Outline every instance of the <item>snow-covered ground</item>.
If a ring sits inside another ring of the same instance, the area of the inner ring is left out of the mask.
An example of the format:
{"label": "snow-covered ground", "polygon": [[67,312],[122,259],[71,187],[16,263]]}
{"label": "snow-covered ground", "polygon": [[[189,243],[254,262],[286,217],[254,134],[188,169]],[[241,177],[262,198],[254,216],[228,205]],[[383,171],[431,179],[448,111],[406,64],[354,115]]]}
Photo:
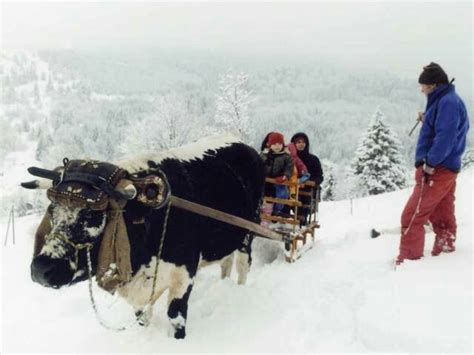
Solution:
{"label": "snow-covered ground", "polygon": [[[459,175],[457,196],[458,238],[456,253],[430,257],[433,233],[427,235],[425,258],[419,261],[407,262],[394,272],[392,261],[397,254],[399,239],[397,229],[401,211],[410,191],[406,190],[352,201],[352,215],[349,201],[322,203],[320,218],[322,227],[318,232],[315,246],[294,264],[285,264],[280,244],[258,239],[254,245],[254,263],[246,286],[238,286],[234,280],[220,280],[220,271],[217,265],[204,269],[198,274],[190,300],[186,339],[178,341],[168,336],[164,299],[155,306],[155,315],[149,328],[134,326],[121,333],[102,328],[96,320],[88,296],[87,283],[58,290],[47,289],[31,282],[29,271],[34,232],[41,216],[28,216],[16,220],[16,244],[2,247],[2,352],[82,353],[97,352],[183,352],[187,353],[208,352],[270,352],[274,353],[315,352],[472,352],[472,207],[473,169]],[[118,326],[128,324],[133,318],[131,309],[120,300],[106,294],[96,288],[99,307],[106,321]],[[387,232],[376,239],[369,238],[369,230],[374,226]],[[4,238],[6,223],[3,219],[1,233]]]}

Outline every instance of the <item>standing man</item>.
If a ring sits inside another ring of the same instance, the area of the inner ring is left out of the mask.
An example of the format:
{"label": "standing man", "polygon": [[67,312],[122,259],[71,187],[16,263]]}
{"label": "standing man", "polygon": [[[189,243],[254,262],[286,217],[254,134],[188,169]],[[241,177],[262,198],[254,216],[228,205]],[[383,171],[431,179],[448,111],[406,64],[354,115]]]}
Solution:
{"label": "standing man", "polygon": [[456,229],[455,208],[454,203],[455,197],[456,179],[461,166],[461,157],[466,147],[466,135],[469,128],[469,122],[465,106],[460,97],[456,94],[454,85],[448,81],[448,76],[438,64],[432,62],[424,67],[418,81],[421,86],[421,92],[427,96],[427,103],[425,113],[419,115],[422,125],[417,144],[415,161],[416,171],[416,185],[403,211],[401,218],[401,231],[400,252],[395,262],[398,266],[406,259],[413,260],[420,259],[423,255],[425,237],[424,232],[424,225],[427,221],[431,222],[436,235],[431,254],[436,256],[443,252],[451,252],[455,251]]}

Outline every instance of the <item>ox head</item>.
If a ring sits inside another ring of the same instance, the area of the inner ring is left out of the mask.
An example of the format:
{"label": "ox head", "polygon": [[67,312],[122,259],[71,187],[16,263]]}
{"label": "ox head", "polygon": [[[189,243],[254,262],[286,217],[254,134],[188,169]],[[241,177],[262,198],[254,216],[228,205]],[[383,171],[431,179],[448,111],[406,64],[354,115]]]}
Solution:
{"label": "ox head", "polygon": [[[26,188],[47,188],[47,195],[51,202],[35,236],[35,248],[31,268],[31,276],[34,281],[44,286],[57,288],[87,279],[88,275],[88,251],[90,252],[92,275],[96,272],[100,244],[108,223],[112,218],[111,205],[123,207],[128,201],[137,198],[137,189],[132,181],[128,179],[128,173],[110,164],[95,162],[84,165],[84,161],[67,161],[63,170],[57,169],[53,171],[35,168],[30,168],[29,172],[43,179],[21,184]],[[49,178],[49,187],[43,180]]]}
{"label": "ox head", "polygon": [[106,211],[99,211],[86,208],[74,208],[53,201],[49,206],[35,237],[35,251],[31,265],[31,276],[33,281],[48,287],[58,288],[65,285],[69,285],[86,279],[88,275],[86,253],[89,246],[91,254],[93,271],[94,274],[98,251],[98,246],[106,224]]}

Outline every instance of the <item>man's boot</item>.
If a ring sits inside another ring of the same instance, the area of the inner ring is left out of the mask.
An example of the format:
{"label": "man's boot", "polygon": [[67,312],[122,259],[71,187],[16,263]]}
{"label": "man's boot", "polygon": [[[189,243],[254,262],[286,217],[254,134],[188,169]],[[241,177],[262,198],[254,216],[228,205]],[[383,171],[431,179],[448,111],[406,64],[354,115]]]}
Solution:
{"label": "man's boot", "polygon": [[432,252],[431,251],[432,256],[437,256],[442,252],[453,252],[455,249],[454,244],[455,238],[452,234],[445,230],[443,230],[440,234],[435,236],[435,239],[433,247]]}

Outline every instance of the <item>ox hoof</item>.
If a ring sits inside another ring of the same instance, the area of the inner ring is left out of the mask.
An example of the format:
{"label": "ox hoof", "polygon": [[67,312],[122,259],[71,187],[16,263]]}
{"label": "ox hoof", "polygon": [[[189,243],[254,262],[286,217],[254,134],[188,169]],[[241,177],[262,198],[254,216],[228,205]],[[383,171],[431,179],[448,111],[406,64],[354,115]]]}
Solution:
{"label": "ox hoof", "polygon": [[185,333],[185,329],[183,328],[179,329],[176,329],[174,334],[174,338],[177,339],[184,339],[186,335]]}
{"label": "ox hoof", "polygon": [[140,310],[140,311],[135,312],[136,319],[139,325],[142,326],[147,327],[150,323],[150,317],[147,312],[144,312]]}

